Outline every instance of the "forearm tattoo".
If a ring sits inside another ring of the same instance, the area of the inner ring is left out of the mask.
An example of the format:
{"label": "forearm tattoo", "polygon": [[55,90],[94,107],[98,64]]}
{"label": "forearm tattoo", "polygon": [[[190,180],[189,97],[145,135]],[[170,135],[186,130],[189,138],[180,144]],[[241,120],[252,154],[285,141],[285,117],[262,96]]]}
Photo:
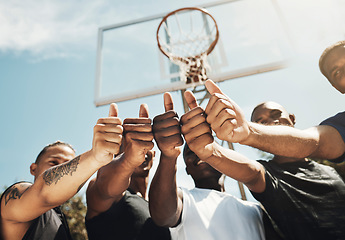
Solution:
{"label": "forearm tattoo", "polygon": [[9,201],[9,200],[14,199],[20,199],[23,194],[31,187],[29,185],[24,191],[20,192],[17,186],[15,186],[11,187],[7,192],[6,191],[4,196],[5,204],[6,206]]}
{"label": "forearm tattoo", "polygon": [[43,178],[46,184],[50,186],[53,183],[57,184],[57,183],[63,176],[68,175],[70,174],[72,177],[72,173],[76,171],[78,164],[79,164],[80,156],[77,156],[77,157],[65,164],[46,170],[43,174]]}

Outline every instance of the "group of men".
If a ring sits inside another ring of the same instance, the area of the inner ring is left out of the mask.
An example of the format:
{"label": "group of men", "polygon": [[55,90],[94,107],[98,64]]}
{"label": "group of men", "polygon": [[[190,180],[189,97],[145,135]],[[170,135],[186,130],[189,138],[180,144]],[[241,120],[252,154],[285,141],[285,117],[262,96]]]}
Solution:
{"label": "group of men", "polygon": [[[249,239],[345,239],[345,183],[333,168],[319,164],[309,158],[327,159],[338,163],[345,160],[345,111],[323,121],[320,125],[304,130],[294,129],[295,117],[282,106],[274,102],[260,103],[252,112],[251,121],[247,121],[239,106],[227,96],[210,80],[206,80],[205,85],[211,96],[205,109],[199,106],[192,92],[186,91],[184,96],[191,110],[180,117],[175,113],[171,93],[164,93],[164,112],[150,120],[147,104],[141,104],[138,118],[128,118],[123,121],[119,118],[116,104],[111,104],[108,117],[99,119],[94,128],[92,149],[76,157],[71,145],[59,141],[45,147],[39,154],[35,162],[31,164],[30,170],[35,182],[18,182],[9,187],[1,196],[0,238],[5,240],[12,239],[71,239],[68,226],[59,206],[75,195],[90,177],[97,171],[97,176],[90,181],[86,193],[87,203],[86,228],[90,239]],[[325,50],[320,59],[320,70],[339,92],[345,93],[345,40],[335,44]],[[221,146],[213,139],[212,131],[222,140],[247,145],[274,154],[271,161],[251,160],[241,154]],[[223,191],[225,175],[245,184],[259,203],[243,201]],[[184,143],[183,154],[187,173],[194,179],[195,189],[178,188],[176,181],[177,160]],[[147,196],[148,178],[155,153],[152,149],[154,139],[160,151],[160,160]]]}

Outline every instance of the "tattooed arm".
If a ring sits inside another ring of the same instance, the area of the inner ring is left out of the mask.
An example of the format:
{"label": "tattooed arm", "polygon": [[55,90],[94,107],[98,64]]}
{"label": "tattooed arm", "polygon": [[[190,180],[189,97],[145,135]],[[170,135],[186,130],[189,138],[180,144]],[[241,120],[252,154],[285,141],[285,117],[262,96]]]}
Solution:
{"label": "tattooed arm", "polygon": [[[8,226],[15,224],[17,229],[25,225],[24,230],[28,228],[30,222],[47,211],[63,203],[74,196],[87,179],[91,177],[98,169],[107,164],[112,160],[114,154],[118,154],[122,139],[122,124],[120,119],[116,117],[117,115],[116,105],[111,105],[109,118],[100,118],[94,128],[94,136],[91,150],[84,153],[69,161],[67,160],[73,158],[74,153],[71,158],[67,151],[61,147],[55,147],[49,152],[45,153],[41,160],[35,166],[30,168],[31,172],[35,177],[35,181],[32,185],[25,183],[16,184],[7,191],[1,201],[1,226],[5,233],[10,227]],[[50,165],[51,159],[57,159],[63,163],[53,167]]]}

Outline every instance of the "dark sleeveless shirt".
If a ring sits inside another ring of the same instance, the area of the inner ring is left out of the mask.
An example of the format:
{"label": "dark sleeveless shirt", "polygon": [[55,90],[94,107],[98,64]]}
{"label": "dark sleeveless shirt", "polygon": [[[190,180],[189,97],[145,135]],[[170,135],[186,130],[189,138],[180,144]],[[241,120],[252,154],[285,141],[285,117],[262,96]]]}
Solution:
{"label": "dark sleeveless shirt", "polygon": [[[63,214],[60,209],[60,206],[50,210],[35,219],[25,234],[22,240],[51,240],[49,239],[56,240],[72,240],[67,223]],[[6,192],[14,185],[23,182],[17,182],[5,190],[0,199],[0,202]],[[0,209],[1,212],[1,206]]]}
{"label": "dark sleeveless shirt", "polygon": [[171,239],[169,229],[167,228],[157,226],[150,217],[148,202],[144,199],[128,189],[125,194],[119,202],[115,203],[106,211],[90,219],[86,219],[85,221],[88,234],[89,240],[110,240],[114,239],[121,240],[166,240]]}

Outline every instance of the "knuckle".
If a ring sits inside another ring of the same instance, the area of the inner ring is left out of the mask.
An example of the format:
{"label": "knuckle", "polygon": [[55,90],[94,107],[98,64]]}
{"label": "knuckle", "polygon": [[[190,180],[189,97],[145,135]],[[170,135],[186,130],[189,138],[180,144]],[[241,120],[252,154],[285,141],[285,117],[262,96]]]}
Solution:
{"label": "knuckle", "polygon": [[224,140],[226,136],[226,134],[222,131],[218,131],[216,134],[219,139]]}
{"label": "knuckle", "polygon": [[94,126],[94,132],[96,132],[100,131],[101,125],[97,124]]}
{"label": "knuckle", "polygon": [[123,126],[121,125],[117,125],[116,128],[121,134],[123,131]]}
{"label": "knuckle", "polygon": [[186,115],[182,115],[180,119],[181,124],[184,124],[186,121],[186,117],[187,119]]}
{"label": "knuckle", "polygon": [[212,120],[210,116],[207,116],[206,119],[207,123],[211,124]]}
{"label": "knuckle", "polygon": [[191,137],[192,138],[189,134],[187,134],[185,135],[184,136],[185,141],[188,143],[188,146],[191,141]]}
{"label": "knuckle", "polygon": [[187,132],[187,126],[186,125],[182,125],[181,128],[181,132],[184,134],[188,133]]}
{"label": "knuckle", "polygon": [[104,122],[104,118],[100,118],[97,120],[97,124]]}

